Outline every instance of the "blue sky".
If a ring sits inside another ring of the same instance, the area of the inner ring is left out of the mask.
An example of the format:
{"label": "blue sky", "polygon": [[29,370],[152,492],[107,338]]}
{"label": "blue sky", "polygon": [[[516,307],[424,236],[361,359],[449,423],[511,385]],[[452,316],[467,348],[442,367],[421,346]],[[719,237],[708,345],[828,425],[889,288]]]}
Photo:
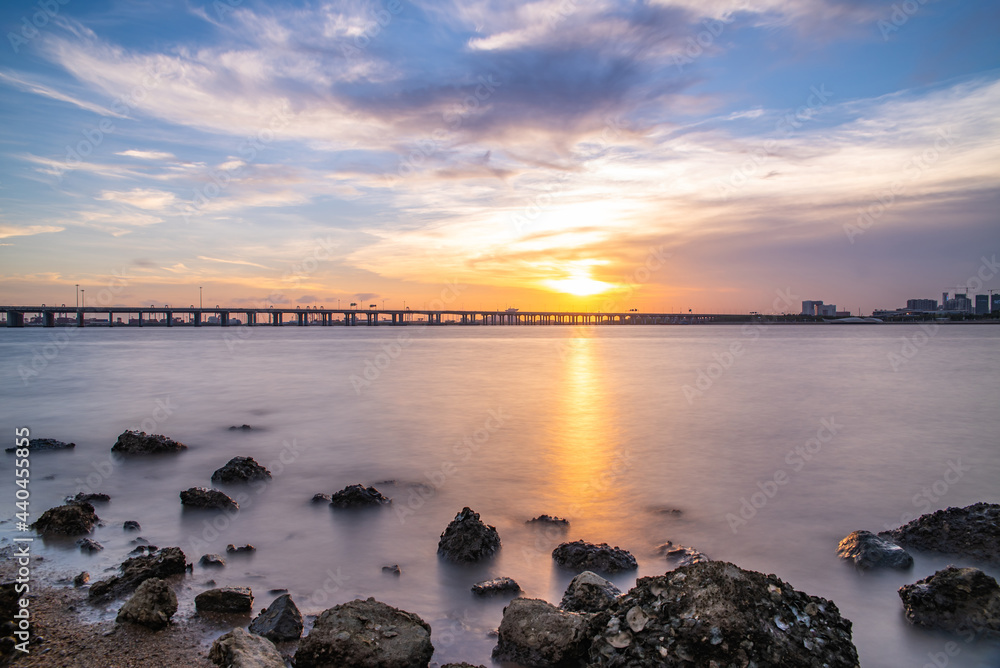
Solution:
{"label": "blue sky", "polygon": [[729,311],[771,310],[777,290],[867,311],[963,286],[1000,247],[1000,6],[987,1],[735,0],[384,2],[101,2],[5,2],[0,15],[6,38],[0,55],[0,302],[71,304],[78,283],[93,294],[115,281],[114,304],[195,303],[200,285],[210,303],[323,305],[385,299],[387,308],[429,303],[446,293],[449,306]]}

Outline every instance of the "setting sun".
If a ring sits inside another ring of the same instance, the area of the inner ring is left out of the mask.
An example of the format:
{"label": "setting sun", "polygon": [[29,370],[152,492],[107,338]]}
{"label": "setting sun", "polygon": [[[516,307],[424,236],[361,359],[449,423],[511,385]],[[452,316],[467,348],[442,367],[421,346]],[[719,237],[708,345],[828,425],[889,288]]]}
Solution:
{"label": "setting sun", "polygon": [[609,290],[614,287],[612,284],[594,279],[586,276],[572,276],[570,278],[546,281],[545,284],[552,290],[577,296],[589,296],[601,293]]}

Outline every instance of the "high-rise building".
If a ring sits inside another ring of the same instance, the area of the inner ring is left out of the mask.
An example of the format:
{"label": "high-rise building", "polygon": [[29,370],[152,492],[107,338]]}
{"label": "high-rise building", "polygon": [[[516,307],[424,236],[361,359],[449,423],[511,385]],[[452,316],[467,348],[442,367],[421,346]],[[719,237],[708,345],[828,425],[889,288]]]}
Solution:
{"label": "high-rise building", "polygon": [[807,300],[802,302],[802,311],[801,315],[832,317],[836,317],[836,305],[826,304],[821,300]]}
{"label": "high-rise building", "polygon": [[991,295],[991,312],[1000,310],[1000,293],[996,293]]}
{"label": "high-rise building", "polygon": [[967,293],[956,293],[953,298],[947,300],[944,306],[944,310],[965,313],[973,313],[973,302],[968,297]]}
{"label": "high-rise building", "polygon": [[988,295],[981,294],[975,296],[975,315],[985,315],[990,313],[989,299]]}
{"label": "high-rise building", "polygon": [[909,299],[906,306],[907,310],[924,311],[936,311],[938,307],[938,301],[931,299]]}

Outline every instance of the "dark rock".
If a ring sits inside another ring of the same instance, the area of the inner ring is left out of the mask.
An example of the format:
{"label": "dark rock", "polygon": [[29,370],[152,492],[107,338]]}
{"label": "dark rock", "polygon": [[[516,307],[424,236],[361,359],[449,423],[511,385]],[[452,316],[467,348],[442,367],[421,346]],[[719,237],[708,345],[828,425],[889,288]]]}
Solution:
{"label": "dark rock", "polygon": [[250,623],[249,628],[250,632],[267,638],[274,641],[298,640],[303,632],[303,622],[302,615],[289,594],[285,593],[277,598]]}
{"label": "dark rock", "polygon": [[253,427],[247,424],[244,424],[240,426],[231,426],[227,429],[230,431],[249,431],[253,430]]}
{"label": "dark rock", "polygon": [[199,594],[195,598],[195,604],[197,612],[246,613],[253,612],[253,599],[252,590],[248,587],[223,587],[208,590]]}
{"label": "dark rock", "polygon": [[202,567],[224,567],[226,563],[224,558],[217,554],[205,554],[200,558],[199,563]]}
{"label": "dark rock", "polygon": [[427,668],[433,652],[430,626],[417,615],[397,609],[370,598],[366,600],[356,600],[327,609],[318,618],[309,634],[300,643],[295,655],[295,668],[326,668],[334,666],[349,666],[353,668]]}
{"label": "dark rock", "polygon": [[679,568],[661,576],[638,579],[636,586],[595,618],[595,631],[589,651],[589,667],[660,666],[667,668],[707,668],[711,666],[769,666],[775,668],[856,668],[860,662],[851,638],[851,622],[842,618],[834,602],[800,592],[774,576],[744,570],[727,562],[709,561]]}
{"label": "dark rock", "polygon": [[186,557],[179,547],[167,547],[155,554],[129,558],[120,567],[120,575],[96,582],[89,589],[89,599],[106,599],[121,596],[134,590],[144,581],[153,578],[164,579],[172,575],[185,573]]}
{"label": "dark rock", "polygon": [[224,668],[285,668],[285,661],[273,643],[269,640],[260,636],[249,633],[242,628],[236,628],[218,638],[213,644],[209,652],[209,659],[215,664]]}
{"label": "dark rock", "polygon": [[111,498],[109,495],[102,493],[87,493],[81,492],[72,497],[68,497],[64,500],[70,504],[90,503],[99,502],[110,502]]}
{"label": "dark rock", "polygon": [[573,578],[567,587],[559,607],[569,612],[598,612],[609,607],[622,592],[612,583],[591,571],[584,571]]}
{"label": "dark rock", "polygon": [[499,577],[494,579],[478,582],[471,587],[471,591],[475,594],[480,596],[502,594],[516,594],[522,592],[518,583],[510,577]]}
{"label": "dark rock", "polygon": [[232,554],[247,553],[251,553],[257,551],[254,545],[248,544],[241,546],[236,546],[232,544],[226,545],[226,552]]}
{"label": "dark rock", "polygon": [[580,540],[573,542],[561,544],[554,549],[552,555],[557,564],[565,568],[581,571],[587,570],[614,573],[637,569],[637,563],[634,557],[627,551],[618,547],[611,547],[605,543],[595,544]]}
{"label": "dark rock", "polygon": [[172,453],[184,450],[188,447],[165,436],[127,430],[120,435],[112,448],[113,452],[127,455],[140,454],[149,454]]}
{"label": "dark rock", "polygon": [[228,463],[214,472],[211,478],[212,482],[221,482],[225,483],[254,481],[271,479],[271,474],[266,468],[259,464],[251,457],[236,456],[232,458]]}
{"label": "dark rock", "polygon": [[451,663],[445,664],[440,668],[485,668],[487,667],[480,664],[478,665],[471,664],[464,662],[459,663]]}
{"label": "dark rock", "polygon": [[330,505],[336,508],[349,508],[372,507],[391,503],[391,499],[384,496],[374,487],[370,487],[366,488],[359,484],[347,486],[342,490],[332,494]]}
{"label": "dark rock", "polygon": [[1000,586],[995,579],[976,568],[957,568],[949,566],[913,584],[900,587],[898,592],[903,604],[907,620],[916,625],[943,630],[978,633],[984,631],[1000,632]]}
{"label": "dark rock", "polygon": [[437,553],[454,562],[463,563],[472,563],[491,556],[497,552],[501,546],[500,537],[495,527],[484,523],[480,519],[480,515],[466,506],[446,528],[440,537]]}
{"label": "dark rock", "polygon": [[1000,564],[1000,504],[978,503],[964,508],[951,508],[924,515],[899,528],[877,534],[905,547],[965,556],[993,564]]}
{"label": "dark rock", "polygon": [[859,569],[868,569],[880,567],[903,569],[910,568],[913,564],[912,556],[904,549],[867,531],[855,531],[840,541],[838,548],[838,557],[852,560]]}
{"label": "dark rock", "polygon": [[89,572],[83,571],[74,577],[72,582],[73,582],[74,587],[80,587],[90,582],[90,576]]}
{"label": "dark rock", "polygon": [[178,605],[177,597],[171,588],[163,579],[151,578],[141,583],[133,595],[120,609],[116,619],[118,623],[128,622],[142,625],[155,630],[162,629],[168,625],[173,614],[177,611]]}
{"label": "dark rock", "polygon": [[526,521],[526,524],[543,524],[560,526],[565,527],[569,527],[569,521],[566,519],[544,514]]}
{"label": "dark rock", "polygon": [[76,544],[80,547],[81,551],[91,553],[100,551],[104,549],[103,545],[93,539],[87,538],[81,538],[76,541]]}
{"label": "dark rock", "polygon": [[78,535],[90,532],[99,519],[95,512],[94,507],[88,503],[61,505],[46,510],[32,526],[39,534],[55,534]]}
{"label": "dark rock", "polygon": [[328,503],[331,501],[331,496],[327,494],[321,493],[316,493],[312,498],[312,503],[319,503],[323,502]]}
{"label": "dark rock", "polygon": [[227,495],[218,490],[201,487],[193,487],[179,493],[182,505],[200,508],[219,509],[239,509],[237,502]]}
{"label": "dark rock", "polygon": [[401,575],[401,570],[399,566],[395,564],[388,566],[383,566],[381,570],[383,572],[397,577]]}
{"label": "dark rock", "polygon": [[123,531],[138,531],[142,529],[138,521],[128,520],[123,523]]}
{"label": "dark rock", "polygon": [[498,633],[498,643],[491,654],[495,660],[542,668],[550,667],[567,668],[585,665],[585,660],[592,633],[592,615],[561,610],[543,600],[519,598],[513,600],[504,610]]}
{"label": "dark rock", "polygon": [[707,556],[693,548],[682,546],[669,541],[657,547],[657,553],[661,556],[665,557],[670,564],[675,568],[703,562],[710,560]]}
{"label": "dark rock", "polygon": [[[63,442],[55,439],[45,438],[29,439],[28,446],[29,451],[33,452],[46,451],[50,451],[75,448],[76,444]],[[5,452],[14,452],[19,448],[12,447],[6,448]]]}

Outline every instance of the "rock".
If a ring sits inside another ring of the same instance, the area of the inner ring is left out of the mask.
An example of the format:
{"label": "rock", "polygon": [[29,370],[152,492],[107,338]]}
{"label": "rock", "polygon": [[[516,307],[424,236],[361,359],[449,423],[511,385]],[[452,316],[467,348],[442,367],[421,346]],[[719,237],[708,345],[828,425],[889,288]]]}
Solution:
{"label": "rock", "polygon": [[498,632],[498,643],[491,654],[495,661],[511,662],[539,668],[583,666],[592,633],[592,615],[561,610],[543,600],[519,598],[514,600],[503,610],[503,616]]}
{"label": "rock", "polygon": [[566,519],[544,514],[526,521],[526,524],[543,524],[554,525],[564,527],[568,527],[570,522]]}
{"label": "rock", "polygon": [[83,571],[74,577],[72,582],[73,582],[74,587],[80,587],[86,584],[90,581],[90,576],[89,572]]}
{"label": "rock", "polygon": [[199,594],[195,598],[195,604],[197,612],[246,613],[252,612],[253,604],[252,590],[248,587],[222,587],[208,590]]}
{"label": "rock", "polygon": [[237,502],[227,495],[218,490],[201,487],[193,487],[179,493],[182,505],[200,508],[219,509],[239,509]]}
{"label": "rock", "polygon": [[118,623],[128,622],[142,625],[155,630],[161,629],[167,626],[173,614],[177,611],[178,605],[177,597],[171,588],[163,579],[152,578],[146,580],[140,584],[133,595],[120,609],[116,619]]}
{"label": "rock", "polygon": [[275,641],[296,640],[300,638],[303,630],[303,619],[301,614],[290,595],[286,593],[277,598],[250,623],[248,631]]}
{"label": "rock", "polygon": [[331,496],[327,494],[321,493],[316,493],[312,498],[312,503],[323,503],[321,502],[329,503],[331,500]]}
{"label": "rock", "polygon": [[100,551],[104,549],[103,545],[93,539],[87,538],[81,538],[76,541],[76,544],[80,547],[81,551],[91,553]]}
{"label": "rock", "polygon": [[174,453],[187,449],[187,446],[161,435],[149,434],[127,430],[120,435],[112,448],[112,452],[116,452],[124,455]]}
{"label": "rock", "polygon": [[912,556],[904,549],[867,531],[855,531],[840,541],[838,548],[838,556],[844,559],[851,559],[859,569],[868,569],[882,567],[905,569],[912,567],[913,563]]}
{"label": "rock", "polygon": [[236,456],[232,458],[228,463],[214,472],[211,478],[212,482],[221,482],[225,483],[254,481],[271,479],[271,474],[266,468],[259,464],[251,457]]}
{"label": "rock", "polygon": [[72,497],[66,497],[65,502],[71,504],[89,503],[98,502],[108,502],[112,499],[109,495],[102,493],[87,493],[81,492]]}
{"label": "rock", "polygon": [[941,630],[978,633],[984,631],[1000,632],[1000,586],[995,579],[976,568],[959,568],[949,566],[913,584],[900,587],[898,593],[903,602],[906,618],[912,624]]}
{"label": "rock", "polygon": [[229,431],[249,431],[253,430],[253,427],[247,424],[242,424],[244,425],[238,426],[233,425],[228,428]]}
{"label": "rock", "polygon": [[417,615],[391,607],[372,598],[365,600],[358,599],[327,609],[319,616],[309,634],[300,642],[294,658],[295,668],[325,668],[335,666],[349,666],[353,668],[427,668],[433,652],[430,626]]}
{"label": "rock", "polygon": [[252,634],[241,628],[235,628],[230,632],[225,634],[214,642],[209,652],[209,659],[215,664],[224,668],[285,668],[284,660],[273,643],[268,639]]}
{"label": "rock", "polygon": [[581,540],[565,543],[558,546],[553,550],[552,557],[559,565],[565,568],[582,571],[587,570],[614,573],[637,569],[637,563],[634,557],[627,551],[618,547],[611,547],[605,543],[599,544],[594,544]]}
{"label": "rock", "polygon": [[591,571],[584,571],[573,578],[567,587],[559,607],[566,611],[577,612],[598,612],[605,609],[622,593],[614,584]]}
{"label": "rock", "polygon": [[[27,446],[30,452],[50,451],[75,448],[76,444],[63,442],[55,439],[46,438],[29,439]],[[7,452],[14,452],[19,448],[12,447],[4,449]]]}
{"label": "rock", "polygon": [[381,570],[383,572],[397,577],[401,575],[401,570],[399,566],[395,564],[388,566],[383,566]]}
{"label": "rock", "polygon": [[202,567],[224,567],[226,563],[224,558],[217,554],[205,554],[200,558],[199,563]]}
{"label": "rock", "polygon": [[1000,504],[978,503],[964,508],[951,508],[924,515],[899,528],[877,534],[905,547],[965,556],[993,564],[1000,564]]}
{"label": "rock", "polygon": [[441,668],[486,668],[486,666],[480,665],[475,665],[464,662],[459,663],[449,663],[442,666]]}
{"label": "rock", "polygon": [[94,507],[88,503],[61,505],[46,510],[32,526],[39,534],[57,534],[76,535],[90,533],[99,519],[95,512]]}
{"label": "rock", "polygon": [[251,553],[256,551],[255,545],[248,544],[241,546],[236,546],[232,544],[228,544],[226,547],[226,552],[231,554],[236,553]]}
{"label": "rock", "polygon": [[373,507],[391,503],[391,499],[384,496],[374,487],[365,488],[363,485],[355,484],[346,487],[340,491],[332,494],[330,505],[336,508],[350,508]]}
{"label": "rock", "polygon": [[860,662],[851,638],[851,622],[842,618],[834,602],[799,592],[776,577],[742,569],[727,562],[709,561],[679,568],[661,576],[640,578],[634,587],[595,618],[595,631],[590,648],[588,668],[606,668],[622,666],[662,666],[666,668],[725,666],[768,666],[774,668],[856,668]]}
{"label": "rock", "polygon": [[155,554],[133,557],[125,561],[120,567],[121,574],[95,583],[91,587],[89,593],[89,599],[104,599],[117,597],[132,591],[146,580],[154,578],[164,579],[171,575],[184,573],[186,565],[186,557],[179,547],[167,547]]}
{"label": "rock", "polygon": [[471,587],[471,591],[475,594],[480,596],[502,594],[516,594],[522,592],[518,583],[510,577],[499,577],[494,579],[478,582]]}
{"label": "rock", "polygon": [[440,537],[437,553],[454,562],[461,563],[472,563],[493,555],[501,546],[499,534],[494,526],[487,525],[480,520],[480,515],[466,506],[446,528]]}
{"label": "rock", "polygon": [[710,560],[707,556],[693,548],[682,546],[669,541],[657,547],[657,553],[661,556],[665,557],[675,568],[694,564]]}
{"label": "rock", "polygon": [[142,529],[138,521],[128,520],[123,523],[123,531],[138,531]]}

